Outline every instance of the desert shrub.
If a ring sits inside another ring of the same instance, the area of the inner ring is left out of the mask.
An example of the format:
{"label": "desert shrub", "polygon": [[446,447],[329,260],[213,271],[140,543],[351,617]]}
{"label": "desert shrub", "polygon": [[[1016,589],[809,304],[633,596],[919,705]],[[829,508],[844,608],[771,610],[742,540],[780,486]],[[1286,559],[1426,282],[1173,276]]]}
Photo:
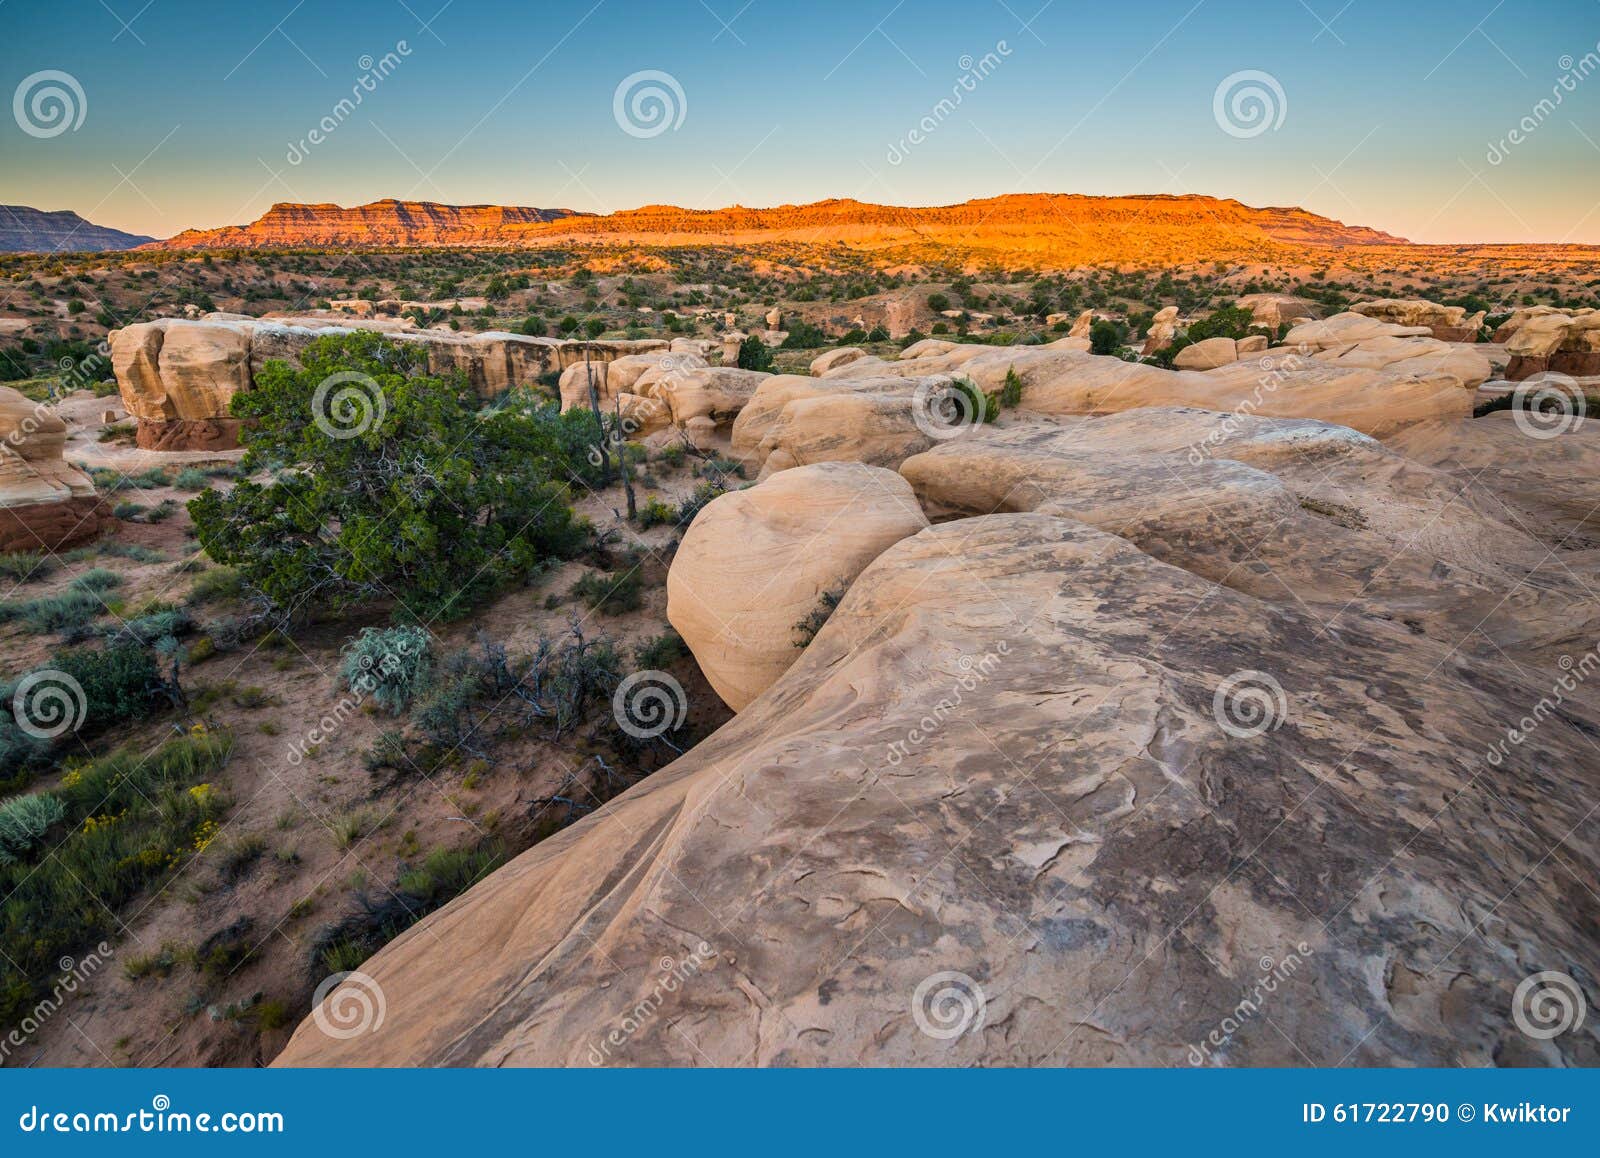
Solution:
{"label": "desert shrub", "polygon": [[51,658],[49,667],[73,678],[84,692],[84,719],[78,734],[91,734],[111,725],[145,717],[159,701],[162,688],[162,674],[156,658],[150,649],[132,642],[124,642],[101,648],[85,647],[58,651]]}
{"label": "desert shrub", "polygon": [[638,511],[638,523],[641,529],[648,529],[657,525],[676,523],[679,510],[672,504],[658,497],[651,497]]}
{"label": "desert shrub", "polygon": [[1232,305],[1224,305],[1215,310],[1211,314],[1187,327],[1186,334],[1191,344],[1214,337],[1244,338],[1255,332],[1265,333],[1267,331],[1254,329],[1253,313],[1248,309]]}
{"label": "desert shrub", "polygon": [[0,578],[20,583],[41,580],[53,573],[56,567],[55,561],[47,555],[33,552],[9,552],[0,554]]}
{"label": "desert shrub", "polygon": [[46,792],[16,797],[0,805],[0,849],[13,860],[18,860],[31,852],[47,830],[64,818],[66,811],[60,800]]}
{"label": "desert shrub", "polygon": [[141,563],[157,563],[165,561],[165,556],[160,552],[136,543],[125,543],[115,540],[108,540],[99,543],[95,549],[98,553],[114,557],[124,558]]}
{"label": "desert shrub", "polygon": [[409,706],[419,687],[426,679],[432,664],[432,638],[425,629],[413,625],[385,629],[368,628],[344,645],[339,675],[351,691],[368,694],[384,709],[397,716]]}
{"label": "desert shrub", "polygon": [[803,619],[794,625],[793,629],[796,635],[795,646],[801,648],[807,647],[827,621],[842,599],[846,588],[841,587],[822,592],[816,607]]}
{"label": "desert shrub", "polygon": [[768,372],[772,371],[774,364],[772,354],[763,341],[757,336],[751,335],[741,342],[736,361],[738,368]]}
{"label": "desert shrub", "polygon": [[173,480],[172,484],[176,489],[188,491],[197,491],[205,489],[210,485],[208,476],[204,471],[191,467],[180,471]]}
{"label": "desert shrub", "polygon": [[997,395],[997,401],[1002,408],[1014,408],[1019,405],[1022,397],[1023,383],[1013,367],[1009,367],[1001,388]]}
{"label": "desert shrub", "polygon": [[689,652],[680,635],[670,629],[660,635],[645,641],[636,647],[634,654],[635,661],[639,669],[663,669]]}
{"label": "desert shrub", "polygon": [[786,336],[780,346],[784,349],[810,349],[830,344],[831,340],[825,331],[814,324],[804,320],[797,319],[789,328]]}
{"label": "desert shrub", "polygon": [[944,404],[952,408],[949,417],[952,422],[961,422],[967,415],[975,416],[978,423],[992,422],[999,414],[999,405],[994,396],[984,393],[969,378],[955,378],[949,384],[953,392],[962,396],[961,400],[947,399]]}
{"label": "desert shrub", "polygon": [[106,609],[102,597],[93,591],[69,590],[59,595],[25,600],[0,602],[0,623],[20,622],[25,630],[33,634],[73,631],[84,628]]}
{"label": "desert shrub", "polygon": [[726,488],[716,481],[706,481],[697,485],[694,492],[680,503],[677,513],[677,523],[679,527],[685,529],[705,506],[725,492]]}
{"label": "desert shrub", "polygon": [[[398,597],[402,611],[421,617],[458,614],[501,585],[575,549],[583,536],[560,487],[562,455],[546,424],[532,420],[522,405],[483,409],[463,382],[423,374],[421,352],[370,332],[319,337],[302,351],[298,368],[274,359],[261,368],[250,391],[234,395],[233,415],[251,420],[242,433],[248,469],[275,458],[290,467],[265,484],[244,478],[227,494],[206,490],[188,504],[201,544],[214,560],[238,568],[248,584],[279,609],[313,606],[333,613],[373,600]],[[324,414],[313,414],[316,390],[336,374],[355,375],[341,386],[349,409],[323,399]]]}
{"label": "desert shrub", "polygon": [[105,568],[95,568],[74,578],[69,585],[70,591],[103,592],[122,585],[125,581],[123,576],[116,572]]}
{"label": "desert shrub", "polygon": [[1115,355],[1124,343],[1124,333],[1116,323],[1103,319],[1094,321],[1090,331],[1091,353],[1099,355]]}
{"label": "desert shrub", "polygon": [[149,508],[143,504],[131,501],[123,501],[115,504],[113,508],[113,515],[116,519],[124,521],[137,521]]}
{"label": "desert shrub", "polygon": [[619,575],[608,575],[597,572],[589,572],[579,579],[570,590],[571,594],[580,599],[590,608],[609,615],[620,614],[638,609],[642,603],[642,579],[639,566],[631,566]]}
{"label": "desert shrub", "polygon": [[187,602],[193,605],[232,601],[241,597],[244,589],[244,579],[239,570],[227,566],[202,572],[195,580],[187,596]]}

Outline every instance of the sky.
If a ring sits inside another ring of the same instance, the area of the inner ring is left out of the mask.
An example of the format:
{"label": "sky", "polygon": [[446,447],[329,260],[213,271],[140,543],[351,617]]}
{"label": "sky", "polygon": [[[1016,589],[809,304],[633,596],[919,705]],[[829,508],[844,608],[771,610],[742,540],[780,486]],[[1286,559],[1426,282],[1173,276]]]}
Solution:
{"label": "sky", "polygon": [[387,197],[612,211],[647,204],[766,206],[838,197],[907,205],[940,205],[1009,192],[1198,193],[1305,209],[1425,242],[1600,242],[1600,0],[1250,0],[1145,0],[1141,4],[1052,0],[573,0],[560,4],[467,0],[259,0],[230,4],[167,0],[0,0],[0,93],[12,94],[12,117],[0,116],[0,202],[77,211],[94,222],[154,236],[251,221],[277,201],[360,203]]}

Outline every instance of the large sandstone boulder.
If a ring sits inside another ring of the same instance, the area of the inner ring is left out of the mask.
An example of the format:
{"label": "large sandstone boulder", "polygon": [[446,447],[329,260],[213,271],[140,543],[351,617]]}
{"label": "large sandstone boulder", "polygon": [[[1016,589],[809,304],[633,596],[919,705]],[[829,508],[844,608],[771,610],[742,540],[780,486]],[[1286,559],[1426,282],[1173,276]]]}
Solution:
{"label": "large sandstone boulder", "polygon": [[812,376],[821,376],[833,369],[867,356],[864,350],[854,347],[844,347],[827,351],[813,359],[809,367]]}
{"label": "large sandstone boulder", "polygon": [[893,472],[856,463],[827,463],[788,470],[755,486],[720,496],[697,515],[681,543],[668,576],[668,618],[689,647],[713,688],[733,710],[741,710],[782,675],[798,656],[806,638],[796,627],[822,607],[823,596],[839,597],[863,568],[893,543],[929,525],[905,480]]}
{"label": "large sandstone boulder", "polygon": [[[1519,1029],[1512,996],[1534,974],[1560,970],[1586,984],[1596,925],[1593,743],[1600,721],[1595,681],[1568,680],[1556,709],[1527,718],[1564,668],[1553,657],[1594,642],[1596,560],[1580,552],[1531,578],[1527,537],[1494,517],[1494,495],[1327,424],[1167,409],[983,433],[906,463],[922,495],[955,518],[894,543],[862,571],[827,624],[786,672],[709,740],[595,813],[541,843],[381,950],[351,982],[382,992],[387,1016],[365,1033],[331,1035],[307,1018],[278,1065],[1600,1065],[1600,1039],[1586,1030],[1543,1037]],[[1459,520],[1445,552],[1500,538],[1507,555],[1457,564],[1427,537],[1428,512]],[[1483,633],[1453,628],[1500,604]]]}
{"label": "large sandstone boulder", "polygon": [[1238,361],[1239,355],[1236,339],[1228,337],[1214,337],[1197,342],[1185,347],[1174,356],[1172,364],[1175,368],[1202,371],[1212,369]]}
{"label": "large sandstone boulder", "polygon": [[38,552],[59,550],[94,538],[111,519],[88,476],[63,460],[67,424],[47,406],[30,400],[14,389],[0,386],[0,551]]}

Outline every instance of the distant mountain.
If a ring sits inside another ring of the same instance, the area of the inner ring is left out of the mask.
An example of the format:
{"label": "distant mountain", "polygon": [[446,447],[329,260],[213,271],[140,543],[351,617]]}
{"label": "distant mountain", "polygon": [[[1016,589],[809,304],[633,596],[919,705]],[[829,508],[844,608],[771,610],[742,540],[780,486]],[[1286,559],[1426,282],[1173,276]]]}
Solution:
{"label": "distant mountain", "polygon": [[26,206],[0,205],[0,252],[61,252],[124,250],[152,242],[152,238],[92,224],[70,210],[44,211]]}
{"label": "distant mountain", "polygon": [[588,242],[633,245],[841,245],[878,254],[883,260],[915,261],[941,250],[960,250],[977,259],[1008,264],[1286,259],[1310,249],[1406,245],[1405,240],[1370,228],[1349,225],[1297,208],[1254,208],[1233,200],[1194,195],[1104,197],[1061,194],[1014,194],[946,206],[909,208],[838,199],[772,208],[695,210],[657,204],[601,216],[568,210],[491,206],[458,206],[388,200],[351,208],[328,204],[278,204],[251,225],[185,232],[156,245],[165,248],[388,248],[414,246],[490,246],[533,247]]}
{"label": "distant mountain", "polygon": [[575,214],[572,210],[486,205],[456,206],[435,203],[388,199],[348,208],[329,203],[315,204],[279,203],[251,224],[207,230],[187,230],[157,245],[162,248],[353,248],[438,247],[506,244],[506,232],[513,227],[548,222]]}

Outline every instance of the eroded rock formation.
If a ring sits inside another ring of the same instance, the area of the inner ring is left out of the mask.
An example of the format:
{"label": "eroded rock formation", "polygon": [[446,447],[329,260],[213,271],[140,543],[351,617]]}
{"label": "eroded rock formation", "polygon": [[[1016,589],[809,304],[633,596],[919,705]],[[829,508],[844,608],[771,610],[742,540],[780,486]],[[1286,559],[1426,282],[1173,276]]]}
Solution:
{"label": "eroded rock formation", "polygon": [[929,525],[906,480],[892,471],[847,461],[786,470],[758,487],[730,492],[714,500],[690,525],[668,576],[668,618],[695,655],[710,684],[732,709],[741,710],[776,681],[795,660],[828,611],[824,596],[837,600],[866,565],[893,544]]}
{"label": "eroded rock formation", "polygon": [[43,404],[33,402],[12,388],[0,386],[0,551],[42,552],[61,549],[94,538],[111,518],[88,476],[63,460],[67,428],[65,422]]}
{"label": "eroded rock formation", "polygon": [[441,376],[460,374],[469,387],[486,398],[582,362],[586,349],[593,364],[669,347],[660,340],[590,342],[561,340],[491,331],[469,335],[418,329],[408,321],[373,319],[356,326],[324,317],[245,318],[235,315],[213,315],[201,320],[165,319],[128,326],[110,333],[111,361],[127,411],[138,419],[137,442],[147,450],[217,450],[237,447],[238,422],[228,415],[233,395],[247,388],[268,359],[294,360],[308,343],[324,335],[353,332],[357,328],[378,330],[397,342],[418,344],[426,351],[428,373]]}
{"label": "eroded rock formation", "polygon": [[[1600,703],[1593,687],[1569,677],[1557,709],[1518,723],[1566,674],[1596,669],[1595,559],[1575,551],[1551,568],[1552,527],[1519,525],[1517,459],[1499,477],[1420,461],[1339,425],[1189,409],[1136,410],[978,428],[910,458],[900,469],[938,522],[878,554],[796,662],[713,737],[602,810],[534,848],[365,962],[360,983],[382,990],[387,1016],[371,1033],[333,1037],[307,1019],[278,1062],[291,1065],[1041,1065],[1597,1065],[1600,1049],[1588,1031],[1537,1040],[1511,1020],[1512,992],[1526,976],[1552,968],[1585,977],[1600,905],[1589,883],[1600,845],[1592,824]],[[1517,433],[1514,423],[1441,419],[1397,432],[1436,451],[1480,426],[1489,441]],[[1595,477],[1600,446],[1582,426],[1560,436],[1558,460]],[[1271,977],[1268,996],[1241,1015],[1240,997]],[[686,540],[676,567],[706,565]],[[1316,375],[1354,373],[1313,362]]]}

